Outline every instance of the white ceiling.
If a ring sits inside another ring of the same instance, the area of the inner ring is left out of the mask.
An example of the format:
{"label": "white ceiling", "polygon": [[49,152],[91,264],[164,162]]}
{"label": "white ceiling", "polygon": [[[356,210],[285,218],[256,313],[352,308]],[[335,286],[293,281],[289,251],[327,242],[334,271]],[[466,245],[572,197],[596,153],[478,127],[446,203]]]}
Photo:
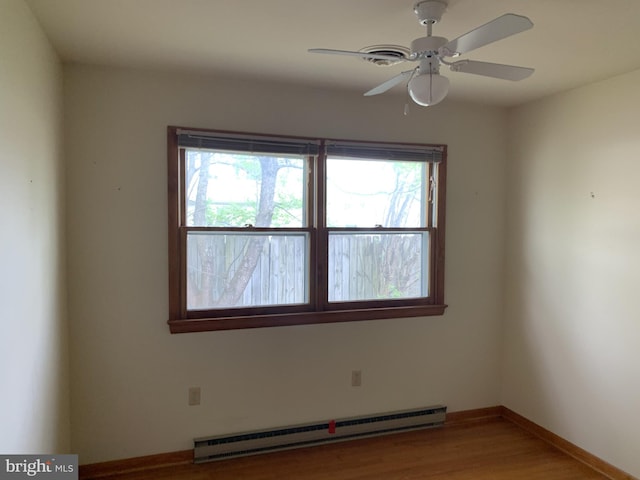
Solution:
{"label": "white ceiling", "polygon": [[[360,94],[402,71],[413,67],[401,64],[389,67],[380,67],[354,57],[308,54],[307,48],[325,48],[355,50],[371,45],[388,44],[408,46],[412,40],[426,34],[413,12],[413,0],[35,0],[26,0],[64,62],[205,72],[234,76],[240,75],[323,87],[350,89]],[[640,0],[451,0],[442,21],[434,26],[434,34],[452,39],[505,13],[514,13],[527,16],[536,24],[533,29],[471,52],[462,58],[532,67],[537,69],[533,76],[520,82],[512,82],[441,70],[451,81],[449,98],[502,105],[513,105],[640,68]],[[405,94],[402,85],[384,95]]]}

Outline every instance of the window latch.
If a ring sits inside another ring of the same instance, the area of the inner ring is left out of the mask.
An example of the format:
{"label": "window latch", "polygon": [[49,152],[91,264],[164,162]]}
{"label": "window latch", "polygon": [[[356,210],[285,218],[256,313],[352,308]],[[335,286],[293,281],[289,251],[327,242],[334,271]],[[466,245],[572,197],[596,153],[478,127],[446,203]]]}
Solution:
{"label": "window latch", "polygon": [[249,223],[247,223],[243,225],[245,226],[243,227],[248,228],[254,228],[254,225]]}

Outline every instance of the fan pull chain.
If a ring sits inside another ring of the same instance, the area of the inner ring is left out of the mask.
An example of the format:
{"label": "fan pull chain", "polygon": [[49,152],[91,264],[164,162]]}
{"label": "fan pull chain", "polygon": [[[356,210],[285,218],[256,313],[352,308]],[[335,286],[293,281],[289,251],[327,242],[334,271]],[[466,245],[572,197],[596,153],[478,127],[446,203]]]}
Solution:
{"label": "fan pull chain", "polygon": [[409,92],[407,87],[406,92],[406,101],[404,107],[404,116],[408,116],[410,112],[410,97]]}

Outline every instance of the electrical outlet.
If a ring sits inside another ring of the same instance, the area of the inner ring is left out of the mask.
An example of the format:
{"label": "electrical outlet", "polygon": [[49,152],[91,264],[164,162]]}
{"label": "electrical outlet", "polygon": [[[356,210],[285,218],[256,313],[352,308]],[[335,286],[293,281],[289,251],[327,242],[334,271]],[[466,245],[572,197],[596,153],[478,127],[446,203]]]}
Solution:
{"label": "electrical outlet", "polygon": [[362,371],[360,370],[353,370],[352,372],[351,381],[351,385],[354,387],[358,387],[362,385]]}
{"label": "electrical outlet", "polygon": [[200,387],[191,387],[188,391],[188,404],[189,406],[193,406],[200,405],[201,395],[201,391]]}

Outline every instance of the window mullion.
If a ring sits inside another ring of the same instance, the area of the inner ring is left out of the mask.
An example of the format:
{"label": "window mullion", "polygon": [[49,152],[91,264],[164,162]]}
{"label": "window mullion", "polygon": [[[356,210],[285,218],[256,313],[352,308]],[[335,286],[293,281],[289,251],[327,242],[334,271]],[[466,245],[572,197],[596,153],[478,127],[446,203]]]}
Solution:
{"label": "window mullion", "polygon": [[326,229],[326,146],[323,140],[320,145],[320,151],[315,163],[315,195],[313,203],[314,215],[313,213],[316,248],[315,260],[310,273],[316,286],[315,293],[315,304],[318,311],[323,310],[328,300],[328,235]]}

